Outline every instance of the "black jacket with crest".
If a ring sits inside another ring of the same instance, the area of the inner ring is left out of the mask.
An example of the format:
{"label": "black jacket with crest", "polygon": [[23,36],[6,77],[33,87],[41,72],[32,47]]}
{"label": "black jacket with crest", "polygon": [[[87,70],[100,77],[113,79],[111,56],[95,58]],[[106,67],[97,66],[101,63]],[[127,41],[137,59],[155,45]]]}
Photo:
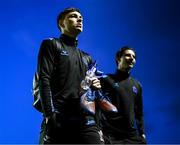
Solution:
{"label": "black jacket with crest", "polygon": [[144,134],[144,125],[143,110],[142,89],[142,88],[139,82],[132,77],[131,77],[129,73],[120,71],[121,70],[117,70],[115,74],[108,74],[107,77],[102,78],[101,81],[102,88],[105,94],[109,97],[113,104],[117,107],[118,111],[118,113],[113,114],[104,112],[100,120],[102,128],[107,135],[119,136],[119,137],[132,135],[137,133],[137,131],[140,135]]}
{"label": "black jacket with crest", "polygon": [[77,40],[66,35],[60,35],[62,36],[58,39],[60,46],[55,43],[55,39],[49,39],[43,40],[39,51],[38,60],[38,67],[39,81],[41,101],[44,116],[48,116],[54,111],[71,113],[73,112],[78,113],[80,108],[79,103],[80,95],[79,97],[80,82],[84,79],[89,65],[92,61],[91,57],[86,53],[77,48]]}

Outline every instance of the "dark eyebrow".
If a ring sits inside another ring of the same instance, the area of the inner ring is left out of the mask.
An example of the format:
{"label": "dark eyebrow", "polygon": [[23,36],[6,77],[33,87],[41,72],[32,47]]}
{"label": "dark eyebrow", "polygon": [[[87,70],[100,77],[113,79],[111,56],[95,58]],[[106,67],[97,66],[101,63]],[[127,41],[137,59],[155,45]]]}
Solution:
{"label": "dark eyebrow", "polygon": [[[126,56],[130,56],[132,54],[126,53],[128,54],[123,54]],[[134,58],[137,58],[135,57],[137,56],[133,55]]]}
{"label": "dark eyebrow", "polygon": [[[75,13],[73,13],[68,16],[70,17],[74,17],[79,16]],[[80,15],[80,19],[81,17],[83,19],[82,15]]]}
{"label": "dark eyebrow", "polygon": [[70,14],[69,17],[73,17],[78,15],[74,13],[72,14]]}

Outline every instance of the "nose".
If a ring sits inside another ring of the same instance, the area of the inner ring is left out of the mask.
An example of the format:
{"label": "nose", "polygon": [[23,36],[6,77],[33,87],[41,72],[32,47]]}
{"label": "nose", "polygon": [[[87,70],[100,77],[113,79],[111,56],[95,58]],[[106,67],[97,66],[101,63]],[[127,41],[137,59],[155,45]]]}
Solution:
{"label": "nose", "polygon": [[136,56],[132,55],[129,57],[133,60],[136,58],[134,57]]}
{"label": "nose", "polygon": [[77,22],[82,22],[82,19],[78,19]]}
{"label": "nose", "polygon": [[131,60],[133,60],[133,56],[131,54],[129,58]]}
{"label": "nose", "polygon": [[77,23],[78,22],[82,22],[82,17],[78,17]]}
{"label": "nose", "polygon": [[132,54],[129,58],[130,61],[134,63],[135,61],[134,55],[133,57]]}

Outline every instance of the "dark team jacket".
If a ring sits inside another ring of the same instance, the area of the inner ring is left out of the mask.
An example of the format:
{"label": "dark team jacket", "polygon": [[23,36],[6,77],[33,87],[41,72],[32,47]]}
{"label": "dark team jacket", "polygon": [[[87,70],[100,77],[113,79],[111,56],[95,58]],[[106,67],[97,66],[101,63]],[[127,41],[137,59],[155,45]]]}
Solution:
{"label": "dark team jacket", "polygon": [[77,48],[77,40],[68,36],[63,34],[59,39],[61,45],[61,49],[59,49],[52,39],[47,39],[42,42],[39,52],[38,59],[38,69],[40,84],[40,92],[41,100],[43,111],[45,116],[49,116],[52,112],[56,111],[61,112],[67,111],[72,112],[78,112],[80,99],[79,92],[81,82],[84,78],[89,64],[92,61],[90,56],[86,53]]}
{"label": "dark team jacket", "polygon": [[103,78],[101,80],[102,89],[105,93],[111,100],[113,104],[117,107],[118,111],[118,113],[113,114],[105,112],[103,114],[101,117],[101,124],[104,131],[108,134],[110,134],[116,136],[124,135],[126,136],[135,134],[137,130],[141,136],[144,132],[143,109],[142,98],[142,90],[141,86],[138,81],[137,82],[134,78],[130,77],[129,73],[122,72],[118,70],[117,70],[115,74],[110,74]]}

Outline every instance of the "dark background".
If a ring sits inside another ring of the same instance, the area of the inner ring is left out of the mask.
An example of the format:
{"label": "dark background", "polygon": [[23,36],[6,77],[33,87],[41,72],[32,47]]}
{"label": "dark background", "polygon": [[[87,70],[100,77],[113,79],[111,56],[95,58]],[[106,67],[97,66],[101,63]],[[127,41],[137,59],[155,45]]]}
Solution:
{"label": "dark background", "polygon": [[180,143],[180,86],[179,82],[180,66],[179,62],[180,46],[180,2],[173,0],[7,0],[0,3],[0,32],[1,36],[0,43],[1,47],[0,60],[0,116],[0,143],[37,143],[42,117],[40,113],[33,109],[32,104],[33,98],[31,94],[32,80],[37,64],[37,56],[40,44],[42,39],[50,37],[59,37],[59,32],[56,26],[56,15],[65,8],[70,6],[74,6],[80,8],[84,17],[84,31],[79,37],[79,47],[85,51],[89,52],[97,61],[100,69],[106,73],[115,71],[115,67],[114,54],[120,46],[128,45],[135,48],[137,52],[137,63],[131,74],[140,81],[143,87],[145,123],[146,133],[148,143],[156,144],[161,143],[166,144],[171,143]]}

